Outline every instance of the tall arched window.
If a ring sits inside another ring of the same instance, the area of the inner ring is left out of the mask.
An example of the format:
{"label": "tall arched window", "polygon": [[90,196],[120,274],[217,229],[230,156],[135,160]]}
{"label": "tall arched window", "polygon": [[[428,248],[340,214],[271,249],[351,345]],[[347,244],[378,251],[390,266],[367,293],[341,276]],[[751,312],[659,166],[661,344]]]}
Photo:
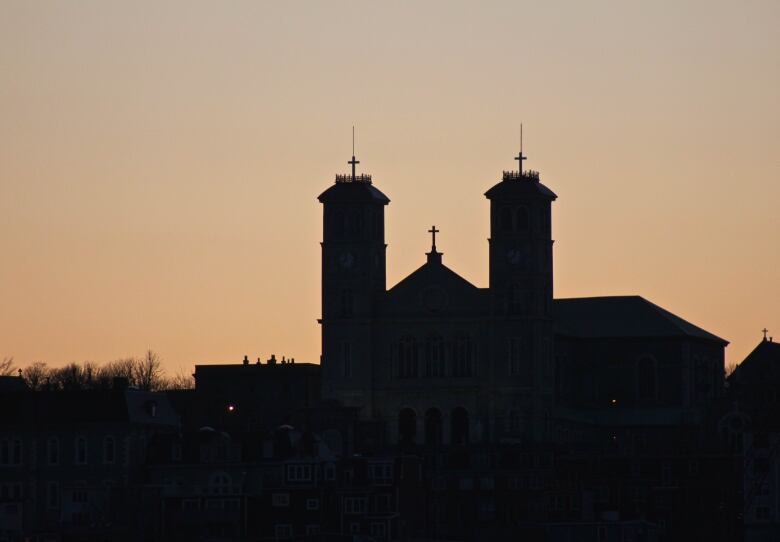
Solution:
{"label": "tall arched window", "polygon": [[416,412],[410,408],[405,408],[400,411],[398,419],[399,435],[399,441],[404,442],[414,442],[416,435]]}
{"label": "tall arched window", "polygon": [[515,227],[517,231],[527,231],[529,228],[529,212],[528,208],[524,206],[521,206],[515,209]]}
{"label": "tall arched window", "polygon": [[87,463],[87,439],[84,437],[77,437],[75,443],[75,463],[83,465]]}
{"label": "tall arched window", "polygon": [[501,230],[506,231],[512,231],[512,213],[511,209],[505,207],[505,208],[501,209],[500,214],[500,226]]}
{"label": "tall arched window", "polygon": [[418,373],[417,366],[417,353],[416,342],[412,336],[405,336],[400,341],[398,351],[398,374],[399,378],[412,378],[416,377]]}
{"label": "tall arched window", "polygon": [[443,426],[442,421],[442,414],[437,408],[430,408],[425,415],[425,443],[428,445],[438,445],[442,443],[442,430]]}
{"label": "tall arched window", "polygon": [[104,463],[108,463],[111,464],[115,462],[116,451],[116,447],[115,440],[113,436],[104,437],[103,447]]}
{"label": "tall arched window", "polygon": [[427,337],[426,341],[425,350],[426,376],[431,377],[439,377],[444,376],[444,350],[442,337],[437,334],[432,334]]}
{"label": "tall arched window", "polygon": [[333,229],[335,238],[342,239],[346,237],[347,233],[347,215],[343,211],[339,210],[334,213],[332,221]]}
{"label": "tall arched window", "polygon": [[644,356],[638,360],[637,375],[637,381],[638,399],[643,401],[655,399],[657,394],[656,383],[656,368],[655,360],[648,356]]}
{"label": "tall arched window", "polygon": [[522,428],[522,418],[520,412],[517,410],[510,410],[508,417],[507,430],[511,433],[519,433]]}
{"label": "tall arched window", "polygon": [[468,443],[469,435],[469,423],[467,411],[462,407],[457,407],[452,411],[451,418],[451,440],[453,444],[464,444]]}
{"label": "tall arched window", "polygon": [[453,356],[453,376],[461,377],[472,376],[472,345],[469,336],[463,332],[459,332],[455,336]]}
{"label": "tall arched window", "polygon": [[512,337],[508,339],[508,371],[510,376],[520,376],[522,373],[523,364],[525,356],[524,344],[522,338],[518,337]]}
{"label": "tall arched window", "polygon": [[347,317],[353,315],[354,311],[354,298],[353,293],[351,289],[343,289],[341,292],[341,316]]}

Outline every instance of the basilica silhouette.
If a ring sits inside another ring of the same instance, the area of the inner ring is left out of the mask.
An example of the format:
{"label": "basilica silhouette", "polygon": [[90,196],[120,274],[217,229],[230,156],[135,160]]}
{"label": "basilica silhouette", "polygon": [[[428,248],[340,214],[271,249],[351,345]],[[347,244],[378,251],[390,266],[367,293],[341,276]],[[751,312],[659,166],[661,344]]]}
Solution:
{"label": "basilica silhouette", "polygon": [[520,150],[517,171],[504,171],[502,179],[483,194],[490,201],[489,282],[487,288],[476,287],[445,265],[436,244],[436,227],[431,227],[432,245],[424,264],[393,287],[387,288],[384,208],[391,202],[367,174],[356,174],[357,159],[351,158],[352,173],[336,176],[335,183],[318,197],[323,207],[322,275],[322,396],[358,410],[361,419],[382,422],[385,441],[424,444],[450,444],[511,442],[534,443],[558,441],[565,435],[578,435],[595,423],[606,427],[610,436],[618,430],[615,425],[694,427],[704,421],[706,405],[723,394],[724,340],[637,296],[558,299],[553,298],[553,245],[550,208],[558,196],[540,181],[540,173],[523,169],[524,154]]}

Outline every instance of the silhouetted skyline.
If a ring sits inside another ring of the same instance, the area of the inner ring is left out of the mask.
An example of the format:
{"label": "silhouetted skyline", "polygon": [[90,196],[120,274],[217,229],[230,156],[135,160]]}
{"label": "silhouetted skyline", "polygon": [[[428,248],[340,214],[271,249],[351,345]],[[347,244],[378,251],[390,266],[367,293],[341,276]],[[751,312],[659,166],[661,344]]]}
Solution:
{"label": "silhouetted skyline", "polygon": [[171,374],[194,364],[286,355],[316,363],[320,354],[319,315],[320,210],[314,197],[351,156],[351,125],[357,125],[356,156],[395,201],[388,213],[388,286],[410,273],[429,249],[431,224],[440,229],[436,240],[448,263],[476,285],[487,285],[487,205],[481,195],[505,169],[517,168],[519,124],[524,123],[524,168],[541,170],[562,199],[554,220],[556,297],[639,293],[731,341],[726,353],[729,364],[745,358],[765,328],[780,336],[778,314],[780,253],[772,236],[780,230],[778,174],[778,5],[773,2],[625,6],[611,2],[549,6],[494,3],[488,6],[459,3],[369,7],[355,2],[320,5],[105,5],[98,2],[64,6],[6,2],[0,8],[0,115],[0,240],[4,262],[0,272],[0,357],[13,356],[20,367],[42,360],[54,365],[87,360],[105,362],[154,348]]}

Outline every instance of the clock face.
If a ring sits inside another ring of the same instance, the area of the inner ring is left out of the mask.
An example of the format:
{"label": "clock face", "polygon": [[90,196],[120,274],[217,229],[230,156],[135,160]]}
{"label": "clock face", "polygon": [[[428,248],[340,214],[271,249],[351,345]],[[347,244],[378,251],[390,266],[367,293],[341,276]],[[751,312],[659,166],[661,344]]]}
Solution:
{"label": "clock face", "polygon": [[512,265],[519,265],[522,261],[522,254],[519,248],[512,248],[507,251],[507,261]]}
{"label": "clock face", "polygon": [[351,268],[354,263],[354,256],[349,252],[342,252],[339,257],[339,264],[342,268],[347,269]]}

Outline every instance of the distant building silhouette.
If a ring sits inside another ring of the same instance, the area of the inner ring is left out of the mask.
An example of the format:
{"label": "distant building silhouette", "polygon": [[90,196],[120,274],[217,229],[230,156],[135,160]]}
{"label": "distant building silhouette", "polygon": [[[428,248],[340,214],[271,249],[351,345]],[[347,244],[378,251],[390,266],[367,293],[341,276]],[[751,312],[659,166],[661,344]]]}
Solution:
{"label": "distant building silhouette", "polygon": [[446,266],[436,244],[436,227],[431,228],[433,243],[424,265],[387,290],[383,210],[390,200],[366,177],[352,175],[338,175],[335,183],[318,197],[323,207],[322,275],[322,396],[359,409],[361,419],[382,421],[387,442],[442,443],[448,444],[498,442],[507,439],[524,443],[558,441],[563,431],[573,435],[586,424],[605,423],[611,436],[615,425],[695,425],[703,422],[707,405],[723,394],[724,341],[640,297],[553,299],[553,242],[551,234],[551,204],[557,197],[533,171],[508,171],[484,194],[490,202],[489,287],[479,289]]}

